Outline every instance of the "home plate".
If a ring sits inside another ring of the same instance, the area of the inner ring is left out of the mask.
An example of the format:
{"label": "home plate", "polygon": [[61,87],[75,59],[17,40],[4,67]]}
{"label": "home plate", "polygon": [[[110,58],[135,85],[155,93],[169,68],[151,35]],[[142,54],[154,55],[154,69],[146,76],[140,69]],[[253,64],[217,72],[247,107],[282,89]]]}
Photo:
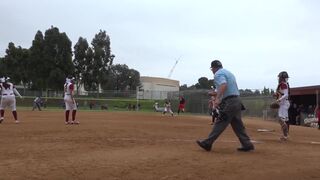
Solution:
{"label": "home plate", "polygon": [[274,132],[276,130],[270,129],[257,129],[258,132]]}

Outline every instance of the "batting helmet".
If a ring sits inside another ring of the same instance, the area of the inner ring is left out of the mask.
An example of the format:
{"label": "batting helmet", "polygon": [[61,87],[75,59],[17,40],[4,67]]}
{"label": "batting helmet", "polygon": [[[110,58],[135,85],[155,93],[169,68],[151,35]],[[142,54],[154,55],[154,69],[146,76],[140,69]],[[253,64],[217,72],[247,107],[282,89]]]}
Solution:
{"label": "batting helmet", "polygon": [[278,76],[279,78],[284,79],[289,78],[288,73],[285,71],[283,71],[279,73]]}

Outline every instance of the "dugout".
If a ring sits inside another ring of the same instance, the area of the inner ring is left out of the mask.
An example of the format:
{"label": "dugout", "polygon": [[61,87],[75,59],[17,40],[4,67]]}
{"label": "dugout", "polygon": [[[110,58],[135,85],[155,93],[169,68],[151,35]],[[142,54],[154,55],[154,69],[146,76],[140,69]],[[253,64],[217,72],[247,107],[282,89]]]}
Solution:
{"label": "dugout", "polygon": [[316,86],[310,86],[300,87],[290,88],[290,99],[292,102],[293,103],[297,104],[310,105],[315,106],[319,101],[319,99],[320,85]]}
{"label": "dugout", "polygon": [[296,111],[294,109],[292,106],[290,106],[289,113],[289,119],[291,124],[304,125],[304,119],[306,118],[314,112],[314,109],[319,102],[319,99],[320,85],[316,86],[310,86],[300,87],[290,88],[290,97],[291,105],[292,105],[296,103],[298,110],[299,108],[298,114],[300,118],[295,120],[294,119],[295,115],[294,115]]}

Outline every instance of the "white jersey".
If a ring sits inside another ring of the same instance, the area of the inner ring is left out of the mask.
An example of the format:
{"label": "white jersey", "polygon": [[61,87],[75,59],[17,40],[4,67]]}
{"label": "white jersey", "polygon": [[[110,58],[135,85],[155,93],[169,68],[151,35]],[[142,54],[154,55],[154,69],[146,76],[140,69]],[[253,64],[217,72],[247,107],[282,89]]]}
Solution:
{"label": "white jersey", "polygon": [[65,83],[64,86],[64,90],[65,96],[68,95],[72,95],[74,89],[74,85],[72,83],[68,82],[69,83]]}
{"label": "white jersey", "polygon": [[6,108],[7,107],[9,107],[13,110],[11,111],[16,111],[16,103],[15,94],[16,94],[21,97],[21,96],[17,90],[16,90],[14,85],[11,83],[7,82],[5,83],[1,83],[0,85],[2,98],[1,99],[0,109],[2,110]]}
{"label": "white jersey", "polygon": [[77,108],[76,103],[73,97],[74,85],[74,84],[70,82],[66,82],[64,85],[64,98],[66,110],[76,110]]}
{"label": "white jersey", "polygon": [[14,96],[14,88],[15,88],[13,84],[11,83],[1,83],[1,95],[4,96]]}

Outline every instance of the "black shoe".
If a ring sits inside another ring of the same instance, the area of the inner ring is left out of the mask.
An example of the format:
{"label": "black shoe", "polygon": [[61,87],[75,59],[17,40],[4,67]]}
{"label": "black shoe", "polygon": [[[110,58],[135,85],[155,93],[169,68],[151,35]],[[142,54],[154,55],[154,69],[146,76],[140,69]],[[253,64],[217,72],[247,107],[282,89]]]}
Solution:
{"label": "black shoe", "polygon": [[2,123],[4,119],[0,119],[0,123]]}
{"label": "black shoe", "polygon": [[205,143],[198,140],[195,142],[202,148],[207,151],[210,151],[211,149],[211,145],[209,145]]}
{"label": "black shoe", "polygon": [[247,147],[243,147],[237,148],[237,150],[242,152],[246,152],[254,150],[254,146],[251,146]]}

